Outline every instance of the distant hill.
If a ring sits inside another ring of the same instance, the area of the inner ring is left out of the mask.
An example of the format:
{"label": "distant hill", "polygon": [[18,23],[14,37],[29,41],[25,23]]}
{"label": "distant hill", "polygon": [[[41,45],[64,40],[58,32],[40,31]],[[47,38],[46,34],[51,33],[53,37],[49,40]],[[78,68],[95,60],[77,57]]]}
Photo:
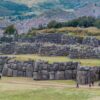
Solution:
{"label": "distant hill", "polygon": [[30,10],[26,5],[22,4],[15,3],[10,1],[4,0],[0,0],[0,16],[7,16],[14,15],[18,15]]}
{"label": "distant hill", "polygon": [[[13,18],[19,19],[17,18],[21,19],[25,19],[23,18],[28,19],[33,18],[33,17],[37,19],[35,20],[39,20],[39,24],[41,22],[42,24],[43,20],[45,20],[47,21],[43,23],[45,23],[49,22],[51,20],[64,21],[73,19],[83,16],[87,16],[100,17],[100,0],[0,0],[0,16],[9,16],[13,15],[15,17]],[[17,16],[17,17],[15,16],[16,14]]]}
{"label": "distant hill", "polygon": [[83,16],[87,16],[100,17],[100,8],[99,3],[97,4],[92,3],[87,5],[86,5],[82,7],[79,9],[75,10],[75,13],[77,17]]}
{"label": "distant hill", "polygon": [[39,16],[39,17],[49,20],[55,20],[60,21],[71,20],[76,18],[76,16],[73,11],[66,11],[62,9],[58,8],[57,8],[55,9],[54,9],[46,11]]}
{"label": "distant hill", "polygon": [[[52,18],[50,16],[54,17],[55,19],[55,15],[52,14],[54,14],[59,15],[57,16],[61,18],[61,15],[65,18],[64,16],[67,15],[65,16],[69,19],[75,18],[77,17],[86,15],[86,16],[90,15],[93,16],[91,15],[98,17],[99,15],[98,9],[99,9],[100,0],[0,0],[0,7],[2,7],[2,9],[0,9],[0,10],[2,13],[4,9],[4,12],[7,12],[6,14],[19,14],[24,12],[28,13],[30,9],[30,11],[34,14],[38,16],[38,15],[43,17],[43,15],[47,17],[48,17]],[[94,7],[92,4],[97,4],[95,8]],[[5,15],[4,13],[2,14]],[[63,13],[65,12],[65,14]],[[97,16],[96,14],[97,12]],[[60,11],[57,11],[58,10]],[[75,12],[72,12],[73,11]],[[68,18],[69,17],[71,18]]]}
{"label": "distant hill", "polygon": [[43,18],[44,20],[44,18],[48,20],[52,20],[63,21],[71,20],[79,17],[86,16],[90,16],[98,18],[100,17],[100,6],[94,3],[89,3],[91,4],[87,4],[79,8],[76,8],[72,10],[67,10],[60,8],[51,9],[46,11],[45,10],[42,14],[41,13],[39,17]]}
{"label": "distant hill", "polygon": [[24,4],[31,7],[35,5],[36,6],[40,7],[41,8],[45,8],[43,9],[47,8],[51,8],[50,7],[54,8],[58,6],[61,6],[65,8],[78,8],[79,6],[79,8],[83,6],[88,3],[88,4],[91,3],[95,3],[100,1],[100,0],[7,0],[10,1],[15,2],[20,4]]}
{"label": "distant hill", "polygon": [[34,4],[46,1],[48,0],[7,0],[9,1],[16,2],[14,3],[24,4],[28,6],[28,7],[32,7]]}

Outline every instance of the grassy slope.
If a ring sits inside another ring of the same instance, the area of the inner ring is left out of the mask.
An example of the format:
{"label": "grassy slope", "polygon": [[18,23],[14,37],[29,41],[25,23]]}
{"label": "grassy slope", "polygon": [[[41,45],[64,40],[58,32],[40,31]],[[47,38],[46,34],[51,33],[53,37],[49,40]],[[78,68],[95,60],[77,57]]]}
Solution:
{"label": "grassy slope", "polygon": [[85,28],[81,28],[77,27],[78,28],[74,27],[62,27],[64,28],[53,29],[55,28],[49,29],[38,30],[34,30],[29,34],[39,33],[37,32],[42,33],[65,33],[70,35],[83,37],[86,36],[94,36],[100,39],[100,29],[98,29],[94,27]]}
{"label": "grassy slope", "polygon": [[40,60],[49,61],[50,63],[57,62],[64,62],[71,61],[78,62],[76,61],[81,62],[81,65],[90,66],[100,66],[100,60],[98,59],[70,59],[66,57],[49,57],[36,55],[32,55],[28,54],[29,55],[6,55],[12,57],[17,57],[15,59],[24,61],[25,60],[30,60],[28,59],[36,60]]}
{"label": "grassy slope", "polygon": [[[33,79],[17,78],[3,78],[0,82],[0,100],[100,100],[100,90],[95,88],[93,89],[94,88],[89,89],[87,85],[86,87],[88,88],[81,88],[79,89],[67,87],[66,88],[60,87],[62,88],[57,87],[59,88],[52,87],[53,81],[51,81],[51,87],[50,85],[48,86],[41,87],[38,85],[35,86],[33,83],[35,82],[31,80]],[[62,84],[60,80],[59,86],[61,84]],[[67,85],[67,80],[66,83],[63,84]]]}

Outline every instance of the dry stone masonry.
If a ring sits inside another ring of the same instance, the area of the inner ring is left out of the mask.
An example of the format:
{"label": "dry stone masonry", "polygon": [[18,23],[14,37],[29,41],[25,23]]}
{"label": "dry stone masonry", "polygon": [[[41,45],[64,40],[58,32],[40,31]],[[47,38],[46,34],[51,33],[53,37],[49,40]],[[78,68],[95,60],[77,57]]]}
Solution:
{"label": "dry stone masonry", "polygon": [[73,59],[75,58],[86,59],[91,59],[95,58],[100,59],[100,47],[97,47],[93,48],[95,47],[85,46],[77,46],[72,48],[71,48],[69,53],[69,57]]}
{"label": "dry stone masonry", "polygon": [[80,84],[87,84],[93,81],[97,81],[100,80],[100,66],[96,67],[94,67],[80,66],[81,65],[77,62],[65,62],[59,63],[57,62],[50,64],[47,62],[39,60],[37,61],[27,60],[29,61],[20,61],[12,60],[12,58],[4,57],[0,57],[0,72],[1,72],[3,76],[12,77],[30,77],[34,79],[35,80],[74,80],[78,82]]}
{"label": "dry stone masonry", "polygon": [[[0,37],[0,53],[1,55],[10,54],[37,54],[41,56],[64,56],[67,58],[68,57],[72,59],[100,59],[100,39],[90,36],[91,37],[82,37],[74,36],[63,33],[38,33],[31,37],[4,37],[6,36]],[[27,60],[29,61],[19,61],[12,59],[14,58],[5,57],[1,56],[0,59],[0,74],[1,72],[3,76],[14,77],[30,77],[34,79],[35,80],[74,80],[80,84],[87,84],[91,82],[100,80],[100,66],[96,67],[90,66],[91,67],[85,66],[80,66],[79,62],[61,62],[63,63],[56,62],[51,64],[47,62],[39,60],[37,61]]]}
{"label": "dry stone masonry", "polygon": [[39,43],[4,43],[0,45],[0,54],[38,54],[42,56],[67,56],[71,58],[72,59],[76,58],[85,59],[83,58],[92,59],[90,58],[94,59],[95,58],[100,59],[100,47],[96,47],[83,45],[59,45],[55,44]]}
{"label": "dry stone masonry", "polygon": [[76,80],[77,80],[79,84],[87,84],[91,82],[94,82],[100,80],[100,67],[92,67],[82,66],[78,68],[77,71],[77,76]]}
{"label": "dry stone masonry", "polygon": [[17,39],[9,37],[3,38],[5,37],[0,37],[0,54],[38,54],[42,56],[66,56],[72,58],[70,59],[76,58],[85,59],[83,58],[92,59],[100,59],[100,40],[96,38],[91,36],[92,37],[81,37],[69,35],[62,33],[39,33],[31,37],[16,37]]}

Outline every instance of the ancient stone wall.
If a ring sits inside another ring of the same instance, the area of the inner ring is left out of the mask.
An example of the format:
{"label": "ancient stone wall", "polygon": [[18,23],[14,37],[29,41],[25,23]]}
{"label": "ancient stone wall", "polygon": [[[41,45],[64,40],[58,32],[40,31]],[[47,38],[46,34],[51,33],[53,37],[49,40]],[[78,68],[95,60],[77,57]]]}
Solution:
{"label": "ancient stone wall", "polygon": [[96,47],[83,45],[62,45],[42,43],[21,43],[23,44],[19,43],[21,44],[17,43],[2,43],[4,44],[0,45],[0,54],[38,54],[44,56],[67,56],[73,59],[76,58],[84,59],[85,58],[89,59],[91,58],[95,59],[94,58],[100,59],[100,47]]}
{"label": "ancient stone wall", "polygon": [[63,34],[59,33],[45,33],[47,34],[43,33],[42,34],[38,34],[34,37],[37,37],[35,38],[35,42],[42,43],[46,42],[49,43],[53,43],[60,44],[62,42],[62,38]]}
{"label": "ancient stone wall", "polygon": [[46,56],[65,56],[69,55],[70,47],[70,46],[65,45],[61,46],[63,45],[58,45],[52,44],[54,45],[45,45],[41,46],[39,53],[39,55]]}
{"label": "ancient stone wall", "polygon": [[97,47],[93,48],[95,47],[83,46],[78,46],[80,47],[75,47],[71,48],[69,53],[69,57],[73,59],[75,58],[84,59],[91,59],[95,58],[100,59],[100,47]]}
{"label": "ancient stone wall", "polygon": [[[8,42],[2,42],[0,45],[0,54],[38,54],[44,56],[67,56],[71,58],[86,58],[90,59],[91,58],[95,58],[100,59],[100,40],[95,38],[96,37],[78,37],[65,34],[59,33],[40,33],[42,34],[38,34],[32,37],[19,37],[18,39],[14,39],[17,40],[10,43]],[[13,38],[12,40],[14,40]]]}
{"label": "ancient stone wall", "polygon": [[0,57],[0,72],[1,74],[4,66],[4,64],[10,59],[8,57]]}
{"label": "ancient stone wall", "polygon": [[39,33],[34,36],[30,37],[13,37],[15,38],[7,37],[0,37],[0,43],[8,43],[15,42],[26,43],[24,42],[28,43],[26,42],[31,43],[47,43],[60,44],[73,45],[78,44],[82,45],[82,44],[90,46],[94,46],[95,47],[100,46],[100,39],[98,39],[92,36],[85,37],[81,37],[69,35],[66,33],[41,33],[39,34]]}
{"label": "ancient stone wall", "polygon": [[100,44],[100,42],[99,44],[100,40],[97,39],[93,37],[87,37],[83,39],[82,44],[91,46],[98,47]]}
{"label": "ancient stone wall", "polygon": [[61,63],[55,62],[57,63],[50,64],[47,62],[39,60],[37,61],[31,61],[33,60],[25,61],[19,61],[13,60],[10,58],[4,57],[0,57],[0,72],[1,72],[3,76],[12,77],[30,77],[34,79],[35,80],[74,80],[80,84],[88,84],[92,82],[92,81],[94,82],[100,80],[100,67],[94,67],[80,66],[78,62],[65,62]]}
{"label": "ancient stone wall", "polygon": [[4,43],[0,45],[1,49],[0,47],[0,54],[38,54],[40,48],[40,44],[34,43],[19,43],[21,44],[17,43]]}
{"label": "ancient stone wall", "polygon": [[38,80],[63,80],[67,79],[65,80],[71,79],[69,80],[74,79],[76,78],[76,73],[78,65],[78,63],[74,62],[59,63],[56,63],[50,64],[47,62],[45,62],[41,61],[43,62],[38,61],[40,62],[35,62],[35,65],[33,75],[33,79]]}
{"label": "ancient stone wall", "polygon": [[100,80],[100,67],[89,67],[83,66],[85,67],[82,66],[78,68],[77,71],[77,82],[80,84],[86,84]]}

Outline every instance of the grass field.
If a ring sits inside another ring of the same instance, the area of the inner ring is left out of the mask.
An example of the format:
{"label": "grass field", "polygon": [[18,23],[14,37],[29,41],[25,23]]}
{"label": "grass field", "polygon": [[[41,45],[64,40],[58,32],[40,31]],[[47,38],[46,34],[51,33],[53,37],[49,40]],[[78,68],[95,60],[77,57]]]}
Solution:
{"label": "grass field", "polygon": [[[98,59],[72,59],[65,57],[50,57],[35,55],[30,54],[26,55],[8,55],[6,56],[13,57],[17,57],[14,59],[18,60],[22,60],[23,61],[31,59],[34,60],[40,60],[49,61],[49,63],[58,62],[65,62],[72,61],[77,62],[81,62],[81,65],[86,66],[100,66],[100,60]],[[4,56],[6,55],[1,55]]]}
{"label": "grass field", "polygon": [[99,39],[100,39],[100,29],[99,29],[95,27],[84,28],[76,27],[65,27],[61,28],[56,28],[58,29],[54,28],[48,29],[37,30],[33,30],[30,34],[43,33],[64,33],[74,36],[79,36],[77,37],[81,36],[80,37],[90,36],[94,36]]}
{"label": "grass field", "polygon": [[4,79],[0,80],[0,100],[100,100],[100,88],[97,89],[96,87],[89,89],[89,87],[87,86],[82,87],[78,89],[75,88],[75,83],[72,81],[33,81],[32,79],[28,78],[2,78]]}

